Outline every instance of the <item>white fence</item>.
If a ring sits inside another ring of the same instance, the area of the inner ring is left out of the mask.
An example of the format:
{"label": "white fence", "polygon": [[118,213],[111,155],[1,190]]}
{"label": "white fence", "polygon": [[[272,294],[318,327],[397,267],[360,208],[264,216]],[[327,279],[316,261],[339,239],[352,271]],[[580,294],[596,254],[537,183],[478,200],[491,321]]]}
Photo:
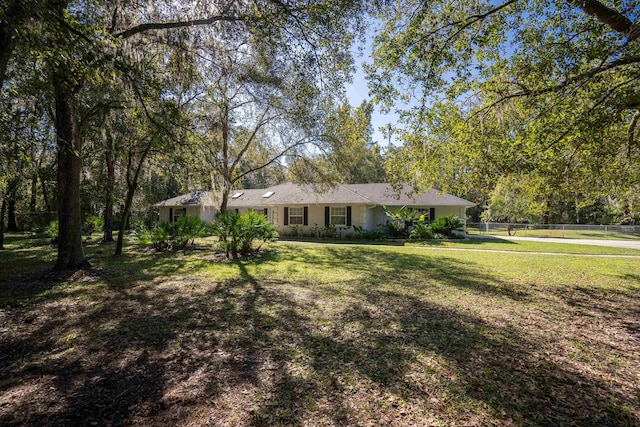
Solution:
{"label": "white fence", "polygon": [[640,239],[640,226],[622,225],[594,225],[572,224],[526,224],[504,223],[467,223],[467,233],[471,235],[505,235],[531,237],[581,238],[584,239]]}

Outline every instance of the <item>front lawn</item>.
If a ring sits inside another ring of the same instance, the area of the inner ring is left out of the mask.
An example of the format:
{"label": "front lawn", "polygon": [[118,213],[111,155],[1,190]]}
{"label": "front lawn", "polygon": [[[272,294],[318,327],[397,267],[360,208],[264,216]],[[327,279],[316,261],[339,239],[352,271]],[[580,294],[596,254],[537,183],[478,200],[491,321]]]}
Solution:
{"label": "front lawn", "polygon": [[313,243],[335,245],[395,246],[419,246],[427,248],[443,249],[482,250],[524,252],[553,253],[590,255],[627,255],[640,256],[640,250],[637,249],[562,243],[531,241],[510,240],[497,238],[472,238],[456,240],[457,239],[443,240],[436,239],[428,240],[369,240],[341,239],[317,239],[311,238],[289,239],[290,242],[303,243]]}
{"label": "front lawn", "polygon": [[52,247],[14,240],[12,250],[0,252],[0,424],[55,425],[94,424],[197,425],[640,425],[640,310],[640,258],[607,258],[427,249],[407,247],[361,247],[273,243],[258,257],[233,262],[221,261],[208,250],[160,254],[131,248],[121,260],[110,256],[112,248],[88,247],[93,269],[64,275],[37,271],[40,266],[51,266],[55,257]]}
{"label": "front lawn", "polygon": [[[526,237],[557,238],[578,239],[596,239],[636,240],[640,239],[640,234],[636,231],[615,231],[600,229],[588,230],[554,229],[532,228],[534,229],[519,228],[511,231],[511,236]],[[491,228],[488,233],[482,228],[471,227],[467,230],[470,235],[509,236],[505,223],[505,226]],[[617,226],[611,226],[615,230]]]}

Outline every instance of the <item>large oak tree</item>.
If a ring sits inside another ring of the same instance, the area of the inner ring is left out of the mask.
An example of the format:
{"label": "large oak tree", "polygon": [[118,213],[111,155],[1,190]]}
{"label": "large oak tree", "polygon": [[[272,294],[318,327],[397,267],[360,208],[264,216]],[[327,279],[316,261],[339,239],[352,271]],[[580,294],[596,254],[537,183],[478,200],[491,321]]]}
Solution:
{"label": "large oak tree", "polygon": [[388,165],[393,180],[413,180],[426,187],[436,182],[444,187],[460,191],[494,181],[500,176],[512,173],[531,173],[542,177],[555,188],[574,188],[576,192],[617,191],[621,181],[633,186],[640,162],[637,138],[640,99],[640,45],[637,1],[605,2],[594,0],[545,2],[534,0],[508,0],[504,2],[429,2],[408,0],[395,2],[384,8],[381,15],[384,25],[374,42],[374,64],[369,70],[371,88],[379,101],[391,109],[398,98],[413,106],[401,112],[401,124],[395,132],[405,145],[395,152]]}

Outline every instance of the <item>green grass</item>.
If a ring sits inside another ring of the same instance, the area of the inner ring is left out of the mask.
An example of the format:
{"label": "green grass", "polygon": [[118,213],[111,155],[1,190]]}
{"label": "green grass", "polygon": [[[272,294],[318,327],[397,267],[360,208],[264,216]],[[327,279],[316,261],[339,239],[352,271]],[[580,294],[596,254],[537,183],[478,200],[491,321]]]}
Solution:
{"label": "green grass", "polygon": [[377,241],[349,239],[291,239],[290,242],[299,242],[325,244],[344,245],[387,246],[409,247],[414,246],[429,248],[461,249],[522,252],[546,252],[568,254],[603,255],[633,255],[640,256],[640,250],[635,249],[561,243],[524,241],[513,241],[502,239],[475,238],[471,236],[468,240],[447,240],[403,241],[383,240]]}
{"label": "green grass", "polygon": [[411,243],[407,244],[437,248],[477,249],[484,250],[492,250],[511,251],[551,253],[575,254],[598,255],[633,255],[640,256],[640,250],[634,249],[599,246],[574,244],[547,242],[523,241],[512,241],[499,239],[473,238],[472,235],[468,241],[430,241]]}
{"label": "green grass", "polygon": [[[537,229],[528,230],[524,229],[519,229],[510,233],[514,236],[523,237],[557,238],[578,239],[592,239],[601,240],[605,239],[624,240],[636,240],[640,239],[640,233],[623,232],[617,231],[591,230],[587,230]],[[506,228],[497,228],[491,229],[488,234],[483,230],[475,228],[468,228],[469,235],[480,235],[503,236],[509,236],[508,232]]]}
{"label": "green grass", "polygon": [[229,262],[207,250],[162,254],[137,250],[133,244],[121,259],[110,256],[111,247],[92,246],[87,248],[94,269],[63,274],[34,273],[34,269],[54,264],[54,249],[17,238],[0,257],[0,424],[91,424],[340,425],[639,425],[640,366],[637,303],[640,292],[640,258],[608,258],[445,250],[411,247],[316,245],[277,243],[267,245],[259,257]]}

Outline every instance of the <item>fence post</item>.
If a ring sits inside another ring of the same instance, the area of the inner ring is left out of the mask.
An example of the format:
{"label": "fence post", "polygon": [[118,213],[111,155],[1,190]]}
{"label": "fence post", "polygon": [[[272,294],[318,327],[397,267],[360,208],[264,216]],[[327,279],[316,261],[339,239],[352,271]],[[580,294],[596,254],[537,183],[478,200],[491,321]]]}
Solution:
{"label": "fence post", "polygon": [[564,239],[565,235],[565,226],[563,223],[562,230],[563,231],[562,236]]}
{"label": "fence post", "polygon": [[604,232],[605,230],[604,235],[606,239],[607,236],[608,227],[606,224],[604,227]]}
{"label": "fence post", "polygon": [[485,224],[485,231],[488,236],[489,233],[489,224],[487,221]]}

